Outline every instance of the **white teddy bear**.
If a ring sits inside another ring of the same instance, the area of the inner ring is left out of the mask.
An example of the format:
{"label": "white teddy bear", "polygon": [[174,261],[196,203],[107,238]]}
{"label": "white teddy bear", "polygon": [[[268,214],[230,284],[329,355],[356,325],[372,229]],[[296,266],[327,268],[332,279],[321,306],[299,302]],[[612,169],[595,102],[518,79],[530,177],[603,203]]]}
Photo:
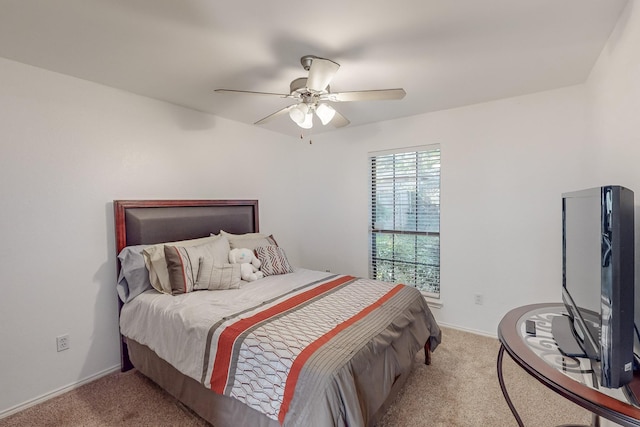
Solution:
{"label": "white teddy bear", "polygon": [[264,274],[259,270],[261,263],[252,250],[245,248],[234,248],[229,253],[229,261],[232,265],[237,263],[241,264],[241,276],[242,280],[251,282],[264,277]]}

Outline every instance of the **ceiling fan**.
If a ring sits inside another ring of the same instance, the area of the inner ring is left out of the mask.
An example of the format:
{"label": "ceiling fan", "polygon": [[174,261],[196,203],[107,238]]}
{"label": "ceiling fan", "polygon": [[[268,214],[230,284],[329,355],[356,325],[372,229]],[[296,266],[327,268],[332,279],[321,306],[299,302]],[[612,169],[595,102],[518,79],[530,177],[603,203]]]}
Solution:
{"label": "ceiling fan", "polygon": [[272,96],[294,99],[298,102],[283,108],[255,122],[256,125],[262,124],[287,113],[298,126],[304,129],[312,128],[314,114],[318,117],[323,125],[331,124],[337,128],[349,125],[350,121],[333,108],[329,103],[345,102],[402,99],[406,94],[403,88],[341,92],[331,93],[329,84],[341,65],[331,60],[311,55],[301,57],[301,63],[304,69],[308,72],[308,76],[295,79],[290,84],[290,94],[284,94],[227,89],[216,89],[215,92],[221,92]]}

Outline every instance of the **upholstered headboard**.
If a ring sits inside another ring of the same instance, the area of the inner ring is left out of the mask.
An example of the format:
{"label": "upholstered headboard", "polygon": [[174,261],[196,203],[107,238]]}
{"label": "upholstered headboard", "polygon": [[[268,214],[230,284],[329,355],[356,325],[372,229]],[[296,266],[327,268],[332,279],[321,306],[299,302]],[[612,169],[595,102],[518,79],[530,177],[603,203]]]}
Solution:
{"label": "upholstered headboard", "polygon": [[236,234],[259,231],[258,206],[258,200],[114,200],[116,236],[116,249],[118,253],[126,246],[141,244],[151,244],[210,236],[211,232],[217,234],[221,230]]}

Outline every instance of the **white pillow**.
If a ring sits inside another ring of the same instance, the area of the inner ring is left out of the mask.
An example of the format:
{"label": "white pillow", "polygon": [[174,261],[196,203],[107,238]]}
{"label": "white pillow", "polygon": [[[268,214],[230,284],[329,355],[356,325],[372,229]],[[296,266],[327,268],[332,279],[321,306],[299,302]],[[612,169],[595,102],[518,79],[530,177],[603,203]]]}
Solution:
{"label": "white pillow", "polygon": [[230,234],[222,230],[220,232],[220,236],[225,236],[229,240],[230,248],[232,249],[241,248],[245,248],[253,250],[257,247],[271,245],[278,245],[272,235],[268,235],[261,233]]}

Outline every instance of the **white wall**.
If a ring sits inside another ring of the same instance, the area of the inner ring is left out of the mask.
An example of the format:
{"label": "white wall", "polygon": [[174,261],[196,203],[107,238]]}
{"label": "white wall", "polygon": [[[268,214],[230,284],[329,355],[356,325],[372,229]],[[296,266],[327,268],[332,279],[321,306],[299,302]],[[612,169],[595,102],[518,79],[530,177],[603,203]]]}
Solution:
{"label": "white wall", "polygon": [[[593,133],[598,145],[598,179],[604,182],[622,184],[634,190],[636,205],[636,283],[640,283],[640,122],[640,0],[631,0],[620,17],[616,28],[610,37],[590,75],[586,85],[588,90],[591,110],[591,121],[593,125]],[[640,318],[640,295],[636,293],[636,323]]]}
{"label": "white wall", "polygon": [[599,178],[606,181],[618,182],[635,190],[637,201],[640,201],[640,51],[640,1],[632,0],[628,4],[620,18],[618,24],[593,69],[586,85],[588,90],[595,138],[598,144]]}
{"label": "white wall", "polygon": [[[286,167],[301,146],[298,141],[276,134],[7,60],[0,59],[0,218],[2,290],[0,301],[0,414],[33,399],[113,368],[119,365],[119,354],[115,281],[115,252],[112,200],[147,198],[215,198],[260,199],[261,229],[274,233],[284,247],[296,238],[289,224],[296,213],[290,207],[294,180]],[[55,336],[70,333],[71,349],[57,354]]]}

